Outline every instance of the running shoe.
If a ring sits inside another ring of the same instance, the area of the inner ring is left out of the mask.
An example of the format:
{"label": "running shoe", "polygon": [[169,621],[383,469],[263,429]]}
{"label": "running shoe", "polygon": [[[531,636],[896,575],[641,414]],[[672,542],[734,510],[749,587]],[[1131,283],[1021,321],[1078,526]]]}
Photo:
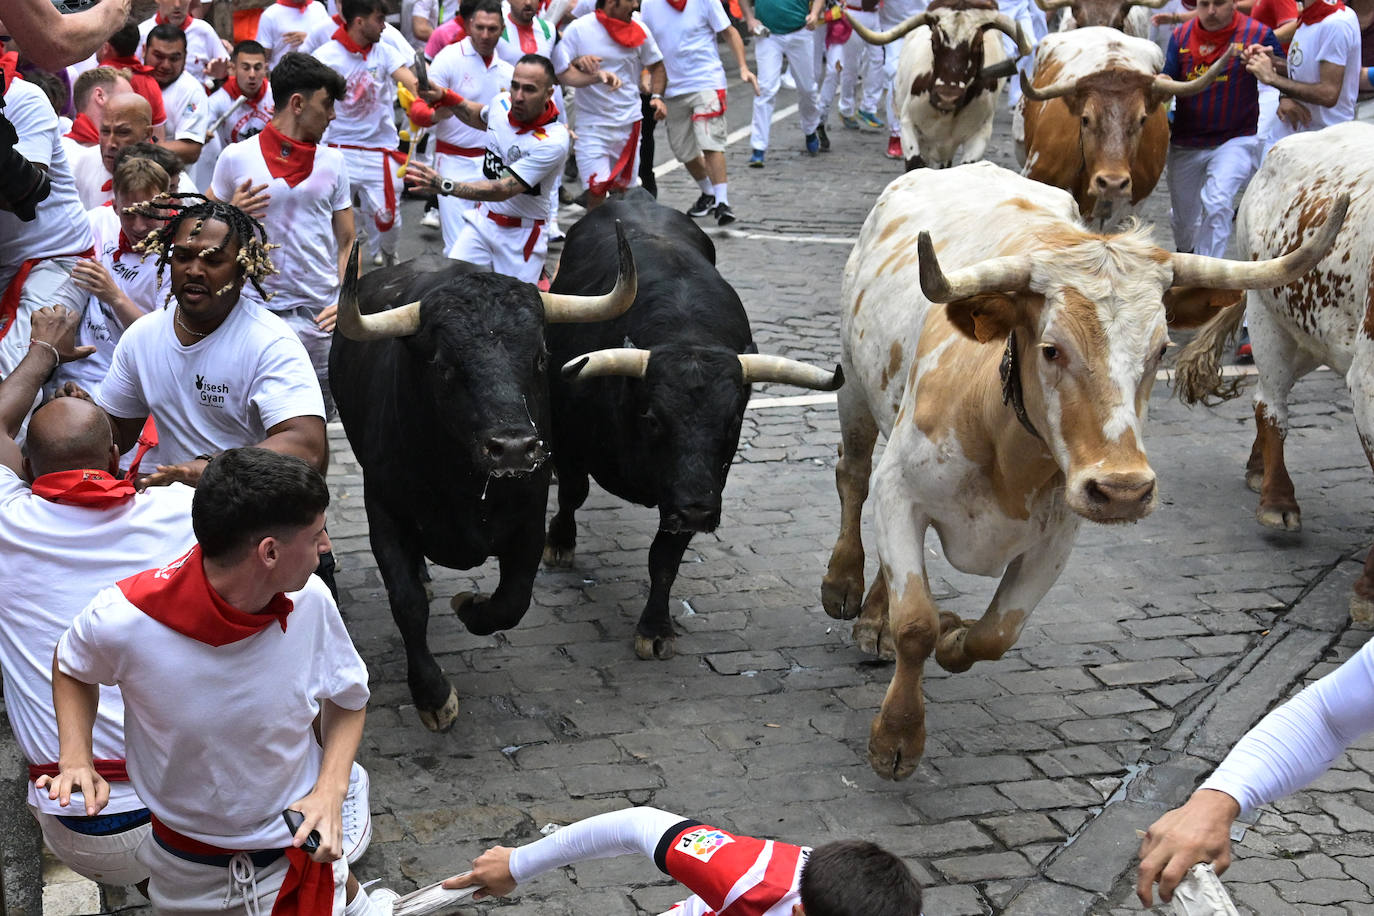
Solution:
{"label": "running shoe", "polygon": [[765,151],[760,149],[753,149],[751,156],[748,162],[748,166],[752,168],[764,168]]}
{"label": "running shoe", "polygon": [[691,207],[685,212],[688,216],[696,218],[706,216],[712,212],[716,206],[716,199],[712,194],[702,193]]}
{"label": "running shoe", "polygon": [[342,808],[343,852],[349,863],[355,863],[369,847],[372,831],[369,796],[370,779],[366,770],[355,761],[351,770],[349,787]]}
{"label": "running shoe", "polygon": [[819,152],[820,146],[819,136],[814,130],[813,132],[805,135],[805,150],[808,155],[814,156]]}
{"label": "running shoe", "polygon": [[831,146],[825,123],[818,124],[816,133],[819,139],[820,149],[821,152],[830,152]]}
{"label": "running shoe", "polygon": [[886,124],[874,114],[870,112],[860,110],[856,112],[856,117],[861,129],[876,130],[882,129]]}
{"label": "running shoe", "polygon": [[735,222],[736,217],[732,209],[728,203],[721,203],[714,208],[713,213],[719,226],[725,226]]}

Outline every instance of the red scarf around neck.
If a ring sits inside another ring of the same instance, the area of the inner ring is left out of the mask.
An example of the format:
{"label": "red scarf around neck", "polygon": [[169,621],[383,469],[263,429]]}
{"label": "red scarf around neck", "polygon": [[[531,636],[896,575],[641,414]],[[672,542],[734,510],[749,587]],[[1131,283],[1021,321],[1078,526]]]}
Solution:
{"label": "red scarf around neck", "polygon": [[551,99],[546,105],[543,111],[531,121],[527,122],[518,121],[514,116],[513,112],[508,114],[508,120],[511,126],[515,128],[518,134],[526,133],[537,130],[557,119],[558,109]]}
{"label": "red scarf around neck", "polygon": [[128,237],[122,228],[118,235],[118,240],[117,251],[118,255],[131,254],[135,254],[134,244]]}
{"label": "red scarf around neck", "polygon": [[614,41],[624,47],[631,48],[640,46],[646,40],[646,32],[638,23],[632,20],[626,21],[609,17],[603,10],[599,9],[595,11],[596,18]]}
{"label": "red scarf around neck", "polygon": [[51,502],[101,510],[106,510],[117,506],[134,497],[136,491],[132,482],[114,477],[105,471],[86,469],[75,469],[42,475],[32,480],[31,489],[34,494]]}
{"label": "red scarf around neck", "polygon": [[[188,13],[183,21],[176,25],[184,32],[189,30],[193,17]],[[167,24],[167,19],[159,12],[155,17],[156,24],[160,25]]]}
{"label": "red scarf around neck", "polygon": [[275,0],[279,4],[303,11],[309,7],[313,0]]}
{"label": "red scarf around neck", "polygon": [[216,593],[206,577],[200,546],[196,545],[182,557],[160,569],[150,569],[116,583],[129,602],[154,619],[181,634],[208,645],[219,647],[243,640],[258,633],[275,622],[285,631],[293,603],[283,593],[277,593],[260,613],[245,612],[228,604]]}
{"label": "red scarf around neck", "polygon": [[22,80],[22,76],[17,73],[18,61],[18,52],[10,52],[0,56],[0,70],[3,74],[3,78],[4,92],[7,93],[12,81],[17,78]]}
{"label": "red scarf around neck", "polygon": [[[240,88],[235,76],[230,76],[226,81],[223,87],[231,99],[237,99],[245,96]],[[266,93],[268,86],[268,81],[264,79],[254,96],[250,97],[245,97],[250,105],[257,106]]]}
{"label": "red scarf around neck", "polygon": [[136,74],[146,75],[152,73],[153,69],[135,57],[131,56],[113,56],[99,61],[99,65],[119,69],[127,69]]}
{"label": "red scarf around neck", "polygon": [[527,54],[533,54],[538,52],[538,45],[534,33],[533,22],[527,25],[519,22],[508,15],[508,20],[515,29],[518,37],[522,53]]}
{"label": "red scarf around neck", "polygon": [[79,113],[73,122],[72,129],[65,136],[83,146],[93,146],[99,142],[99,132],[91,119],[84,113]]}
{"label": "red scarf around neck", "polygon": [[1238,11],[1234,11],[1232,20],[1221,29],[1214,31],[1204,30],[1199,20],[1194,20],[1188,44],[1188,49],[1192,57],[1190,63],[1194,66],[1208,67],[1222,55],[1231,43],[1236,30],[1241,26],[1246,17]]}
{"label": "red scarf around neck", "polygon": [[270,174],[275,178],[283,178],[290,187],[295,187],[312,173],[317,146],[286,137],[273,123],[269,123],[258,135],[261,152]]}
{"label": "red scarf around neck", "polygon": [[679,13],[684,12],[687,0],[667,0],[668,4]]}
{"label": "red scarf around neck", "polygon": [[1299,18],[1300,24],[1305,25],[1313,25],[1320,22],[1330,15],[1346,8],[1346,4],[1341,0],[1307,0],[1302,7]]}
{"label": "red scarf around neck", "polygon": [[360,55],[366,58],[375,45],[370,45],[366,48],[361,47],[352,41],[347,32],[344,26],[340,25],[332,37],[352,53]]}

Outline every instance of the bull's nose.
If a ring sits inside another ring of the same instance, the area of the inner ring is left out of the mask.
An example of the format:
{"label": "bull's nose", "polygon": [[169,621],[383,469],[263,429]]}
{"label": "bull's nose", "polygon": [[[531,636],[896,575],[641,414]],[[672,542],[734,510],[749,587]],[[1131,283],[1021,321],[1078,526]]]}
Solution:
{"label": "bull's nose", "polygon": [[1096,195],[1100,197],[1124,197],[1129,195],[1131,190],[1131,179],[1129,173],[1107,172],[1097,172],[1093,178],[1093,188]]}
{"label": "bull's nose", "polygon": [[535,434],[515,435],[490,436],[482,446],[483,457],[490,461],[493,467],[502,470],[530,470],[537,466],[546,456],[545,445]]}
{"label": "bull's nose", "polygon": [[680,530],[703,532],[714,530],[719,522],[718,510],[713,506],[698,504],[675,508],[668,515],[669,520]]}
{"label": "bull's nose", "polygon": [[1114,474],[1088,480],[1085,486],[1087,499],[1094,505],[1110,512],[1114,509],[1127,513],[1149,505],[1155,494],[1156,481],[1152,474]]}

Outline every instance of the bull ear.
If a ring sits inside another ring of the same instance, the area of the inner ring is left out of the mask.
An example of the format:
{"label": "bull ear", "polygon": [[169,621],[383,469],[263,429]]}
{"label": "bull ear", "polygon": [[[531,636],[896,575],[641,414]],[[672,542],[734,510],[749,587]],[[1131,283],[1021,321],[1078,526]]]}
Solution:
{"label": "bull ear", "polygon": [[1241,302],[1244,297],[1244,291],[1236,289],[1217,289],[1188,286],[1176,286],[1168,288],[1163,297],[1167,323],[1171,329],[1190,329],[1198,327],[1215,317],[1218,312]]}
{"label": "bull ear", "polygon": [[945,305],[946,315],[951,322],[964,335],[981,343],[1003,339],[1016,327],[1023,323],[1024,311],[1016,296],[998,292],[991,292],[954,300]]}

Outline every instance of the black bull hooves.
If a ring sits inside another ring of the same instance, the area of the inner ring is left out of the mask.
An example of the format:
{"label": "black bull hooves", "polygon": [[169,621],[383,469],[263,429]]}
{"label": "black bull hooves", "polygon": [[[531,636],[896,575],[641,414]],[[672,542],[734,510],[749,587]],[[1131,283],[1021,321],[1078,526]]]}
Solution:
{"label": "black bull hooves", "polygon": [[635,639],[635,652],[639,659],[646,660],[666,660],[672,658],[675,654],[675,637],[652,637],[636,634]]}
{"label": "black bull hooves", "polygon": [[417,707],[417,713],[423,725],[429,730],[435,732],[446,732],[454,725],[459,709],[459,700],[455,690],[451,686],[448,698],[438,709],[428,710]]}

